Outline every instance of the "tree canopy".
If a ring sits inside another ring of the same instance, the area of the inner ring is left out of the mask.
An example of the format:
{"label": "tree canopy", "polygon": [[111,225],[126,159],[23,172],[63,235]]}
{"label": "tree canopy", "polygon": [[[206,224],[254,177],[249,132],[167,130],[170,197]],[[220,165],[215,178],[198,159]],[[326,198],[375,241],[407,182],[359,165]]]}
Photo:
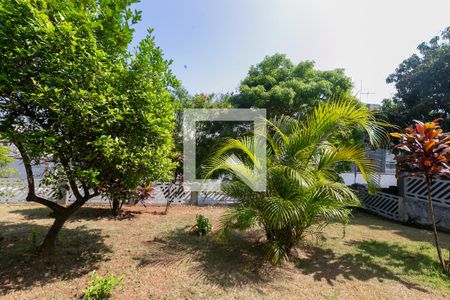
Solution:
{"label": "tree canopy", "polygon": [[252,107],[261,108],[266,108],[269,116],[284,115],[297,116],[305,113],[309,111],[320,102],[322,102],[333,96],[350,96],[352,86],[351,79],[345,75],[343,69],[330,70],[326,71],[315,70],[313,61],[303,61],[296,65],[289,59],[284,54],[277,54],[271,56],[267,56],[258,64],[251,67],[246,78],[241,83],[238,94],[230,98],[230,102],[235,106],[241,108],[248,108]]}
{"label": "tree canopy", "polygon": [[[265,108],[269,117],[285,115],[300,117],[311,111],[318,104],[332,98],[350,97],[352,85],[350,78],[345,75],[343,69],[325,71],[315,70],[313,61],[304,61],[296,65],[284,55],[278,54],[267,56],[257,66],[251,66],[247,76],[242,80],[238,93],[229,95],[199,94],[191,97],[186,90],[178,89],[176,95],[181,108]],[[207,161],[209,154],[215,151],[222,141],[227,137],[237,138],[248,134],[253,122],[199,122],[196,131],[197,176],[201,177],[204,170],[202,164]],[[181,142],[177,148],[181,148]]]}
{"label": "tree canopy", "polygon": [[[204,174],[203,173],[204,168],[203,164],[209,157],[211,153],[215,151],[222,140],[226,137],[236,137],[243,128],[242,125],[247,124],[244,122],[236,122],[220,121],[206,122],[196,122],[196,172],[197,178],[201,178]],[[177,118],[177,128],[175,131],[175,143],[177,152],[181,153],[183,148],[182,125],[182,115],[184,109],[229,109],[233,108],[229,101],[229,94],[206,94],[202,93],[193,95],[190,95],[186,89],[181,87],[175,90],[175,94],[177,106],[176,112]]]}
{"label": "tree canopy", "polygon": [[403,128],[410,125],[411,120],[419,120],[430,121],[440,117],[444,119],[440,125],[445,129],[450,129],[450,26],[438,36],[433,37],[430,41],[421,43],[418,47],[418,53],[412,55],[401,63],[397,68],[394,73],[389,76],[386,81],[395,84],[396,90],[395,96],[391,99],[384,100],[382,109],[389,122]]}
{"label": "tree canopy", "polygon": [[[132,53],[128,50],[133,34],[132,25],[140,21],[140,12],[131,10],[128,6],[138,1],[114,0],[59,1],[55,0],[1,0],[0,13],[0,131],[1,137],[15,144],[20,151],[27,174],[29,189],[27,200],[37,202],[47,206],[54,211],[55,221],[44,242],[43,249],[53,249],[56,235],[70,215],[92,197],[103,194],[112,198],[125,197],[127,192],[136,188],[140,184],[168,178],[174,165],[172,161],[174,119],[173,100],[170,89],[178,83],[169,69],[170,62],[164,60],[161,49],[156,46],[150,31]],[[43,158],[50,159],[61,172],[54,172],[67,181],[76,200],[66,208],[36,195],[32,164]]]}

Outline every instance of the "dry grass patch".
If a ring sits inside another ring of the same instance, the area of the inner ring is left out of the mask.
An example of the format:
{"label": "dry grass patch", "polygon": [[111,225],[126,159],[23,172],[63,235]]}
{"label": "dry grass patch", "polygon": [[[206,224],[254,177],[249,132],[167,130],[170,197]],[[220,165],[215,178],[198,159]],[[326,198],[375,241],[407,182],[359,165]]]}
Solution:
{"label": "dry grass patch", "polygon": [[[327,228],[322,239],[311,239],[297,250],[294,258],[280,267],[274,267],[264,260],[263,233],[258,230],[233,234],[227,244],[211,235],[205,237],[190,235],[189,230],[194,223],[196,214],[202,214],[209,218],[215,227],[226,208],[200,207],[174,207],[168,215],[160,215],[163,208],[155,207],[144,208],[138,207],[127,208],[125,217],[119,220],[111,218],[107,209],[96,207],[84,208],[66,224],[59,241],[60,246],[52,260],[40,259],[35,256],[35,247],[41,240],[51,221],[48,210],[37,206],[25,206],[3,205],[0,209],[0,234],[3,239],[0,243],[0,297],[6,299],[69,299],[79,297],[88,280],[87,274],[95,269],[99,275],[113,274],[125,274],[125,285],[122,291],[118,290],[115,294],[116,299],[313,299],[448,299],[450,288],[449,279],[439,275],[430,232],[394,223],[360,212],[356,213],[352,224],[346,227],[344,238],[341,224],[335,224]],[[442,241],[450,242],[450,235],[443,234]]]}

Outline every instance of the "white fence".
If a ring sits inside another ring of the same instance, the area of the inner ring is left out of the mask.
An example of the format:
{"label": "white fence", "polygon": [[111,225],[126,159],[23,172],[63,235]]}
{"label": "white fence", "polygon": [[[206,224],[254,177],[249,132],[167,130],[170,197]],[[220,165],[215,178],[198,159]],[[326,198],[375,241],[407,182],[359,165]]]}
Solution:
{"label": "white fence", "polygon": [[[366,209],[374,213],[393,220],[409,223],[413,223],[428,226],[430,223],[428,208],[428,195],[426,183],[423,178],[412,177],[408,176],[401,179],[398,187],[400,191],[398,196],[386,193],[378,193],[370,196],[367,191],[361,190],[357,191],[362,202]],[[432,187],[432,197],[435,215],[438,228],[448,231],[450,230],[450,180],[434,180]]]}
{"label": "white fence", "polygon": [[[404,181],[404,194],[405,198],[418,200],[419,201],[428,201],[427,187],[424,179],[415,177],[406,177]],[[443,207],[450,208],[450,180],[434,180],[431,190],[432,200],[434,205]]]}
{"label": "white fence", "polygon": [[387,218],[399,221],[403,220],[400,214],[400,205],[402,200],[402,197],[397,196],[386,193],[380,192],[376,194],[370,195],[366,192],[362,192],[364,193],[360,193],[360,199],[365,208],[370,211]]}
{"label": "white fence", "polygon": [[[188,204],[191,200],[191,187],[187,184],[179,185],[175,185],[168,183],[159,183],[154,185],[154,189],[151,198],[144,201],[149,204],[160,205],[166,205],[168,200],[172,201],[172,204]],[[20,203],[25,202],[28,191],[26,181],[19,179],[0,179],[0,203]],[[232,198],[221,192],[199,192],[197,202],[200,205],[231,204],[235,202]],[[52,189],[40,186],[38,181],[36,187],[37,194],[47,199],[59,201],[53,197]],[[109,204],[109,199],[99,196],[89,200],[88,204]],[[70,192],[67,197],[67,203],[71,203],[76,199]]]}
{"label": "white fence", "polygon": [[[18,203],[26,201],[26,199],[28,192],[28,187],[26,181],[22,179],[0,179],[0,203]],[[39,182],[37,182],[36,187],[36,195],[47,198],[53,200],[57,200],[52,197],[52,190],[48,188],[39,186]]]}
{"label": "white fence", "polygon": [[[398,221],[407,222],[412,222],[424,225],[429,225],[427,202],[427,189],[424,179],[413,177],[405,177],[400,184],[400,194],[399,196],[381,192],[370,196],[365,190],[359,190],[357,191],[361,201],[367,210],[384,217]],[[183,186],[175,186],[169,183],[160,183],[154,185],[154,191],[152,197],[145,201],[149,204],[160,205],[165,205],[170,200],[174,204],[187,204],[191,202],[191,190],[189,184],[183,184]],[[435,208],[436,217],[439,228],[450,230],[450,180],[435,180],[432,187],[432,195]],[[27,195],[27,186],[25,181],[20,179],[0,179],[0,203],[19,203],[24,202]],[[198,195],[197,204],[202,205],[232,204],[236,201],[222,192],[200,192]],[[52,197],[52,192],[49,188],[41,187],[37,184],[37,194],[48,199]],[[90,200],[88,203],[93,204],[109,204],[108,198],[97,197]],[[68,194],[67,201],[69,203],[74,201],[74,197]]]}

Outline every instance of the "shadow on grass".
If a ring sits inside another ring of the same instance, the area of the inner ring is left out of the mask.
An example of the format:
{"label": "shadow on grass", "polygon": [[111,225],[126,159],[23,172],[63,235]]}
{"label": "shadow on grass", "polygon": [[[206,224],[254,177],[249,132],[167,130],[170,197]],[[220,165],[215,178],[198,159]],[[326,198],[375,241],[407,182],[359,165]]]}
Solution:
{"label": "shadow on grass", "polygon": [[99,230],[88,229],[84,226],[77,227],[76,229],[63,229],[59,236],[57,250],[53,255],[47,258],[41,258],[36,255],[36,251],[48,229],[46,226],[25,223],[5,224],[0,224],[2,239],[0,243],[0,295],[4,295],[11,291],[17,290],[21,290],[34,285],[43,285],[55,281],[65,280],[82,276],[97,268],[99,262],[107,260],[107,255],[112,251],[104,244],[104,238]]}
{"label": "shadow on grass", "polygon": [[[83,207],[78,210],[69,218],[68,222],[72,221],[85,220],[110,219],[122,220],[123,219],[130,219],[136,216],[135,215],[141,213],[139,212],[125,211],[120,215],[116,217],[112,216],[111,210],[109,206],[103,207]],[[53,219],[51,216],[52,211],[46,207],[35,207],[31,208],[23,208],[11,211],[11,213],[19,214],[23,216],[28,220],[41,219]]]}
{"label": "shadow on grass", "polygon": [[427,290],[423,288],[418,284],[407,280],[401,276],[411,276],[421,280],[425,280],[432,284],[438,281],[442,281],[440,285],[445,284],[446,279],[440,274],[438,262],[434,260],[428,255],[406,249],[400,245],[379,241],[355,241],[347,243],[348,246],[354,247],[356,253],[348,253],[340,255],[335,253],[330,249],[326,249],[315,247],[311,247],[306,250],[307,258],[303,259],[294,259],[295,264],[299,267],[304,274],[308,275],[312,274],[315,280],[320,281],[324,279],[332,286],[342,277],[346,280],[355,280],[366,281],[372,279],[376,279],[380,282],[387,280],[391,280],[399,282],[408,288],[426,292]]}
{"label": "shadow on grass", "polygon": [[244,285],[270,281],[270,277],[276,275],[276,268],[267,263],[264,257],[264,246],[254,237],[236,233],[231,235],[228,241],[224,242],[213,236],[197,236],[189,233],[189,227],[175,230],[149,241],[145,242],[147,249],[145,253],[134,258],[138,263],[138,267],[175,265],[182,264],[186,262],[193,266],[195,274],[193,278],[210,282],[225,287],[239,287]]}
{"label": "shadow on grass", "polygon": [[[198,275],[197,279],[202,279],[226,288],[240,287],[252,284],[269,282],[281,274],[286,275],[286,273],[268,263],[264,256],[264,245],[258,241],[259,234],[252,232],[245,234],[234,234],[226,244],[211,236],[202,237],[190,235],[187,228],[172,231],[146,242],[147,251],[133,258],[139,267],[153,266],[158,267],[177,266],[187,262]],[[406,248],[399,244],[376,241],[347,241],[348,253],[338,254],[329,249],[312,246],[300,250],[307,255],[303,258],[292,257],[290,261],[305,275],[310,275],[317,281],[325,280],[329,285],[333,285],[342,280],[351,280],[366,281],[375,279],[382,283],[387,280],[395,281],[408,288],[424,292],[429,292],[425,287],[434,286],[450,288],[449,280],[441,275],[437,261],[433,257],[430,252],[434,249],[426,243],[417,243],[417,249]]]}
{"label": "shadow on grass", "polygon": [[[426,242],[434,244],[433,235],[432,231],[423,227],[420,227],[412,225],[403,224],[399,222],[392,221],[382,217],[366,212],[363,210],[357,209],[359,210],[354,210],[353,217],[351,224],[356,225],[360,225],[368,227],[369,229],[380,230],[384,230],[397,234],[410,240],[410,241],[421,242]],[[444,232],[439,232],[440,239],[443,247],[446,248],[450,247],[450,233]]]}

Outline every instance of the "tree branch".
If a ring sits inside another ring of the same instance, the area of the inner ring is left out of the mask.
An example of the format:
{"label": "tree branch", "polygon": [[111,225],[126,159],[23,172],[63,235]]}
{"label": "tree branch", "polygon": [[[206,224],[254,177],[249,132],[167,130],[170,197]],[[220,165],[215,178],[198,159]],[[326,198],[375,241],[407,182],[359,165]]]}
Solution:
{"label": "tree branch", "polygon": [[62,164],[67,176],[69,183],[70,186],[74,194],[76,199],[81,201],[82,200],[84,199],[79,190],[74,178],[73,178],[71,169],[70,168],[68,161],[64,155],[60,152],[59,151],[59,155],[61,163]]}
{"label": "tree branch", "polygon": [[91,195],[89,194],[89,190],[85,183],[86,182],[81,182],[84,194],[84,198],[89,197],[87,198],[91,198]]}
{"label": "tree branch", "polygon": [[27,176],[28,192],[26,199],[26,201],[31,202],[35,202],[46,206],[53,210],[54,212],[59,214],[64,213],[65,207],[61,206],[54,202],[43,198],[36,195],[35,188],[34,176],[31,164],[31,161],[28,155],[27,155],[23,146],[20,142],[14,142],[15,145],[19,151],[24,165]]}
{"label": "tree branch", "polygon": [[28,195],[26,200],[28,201],[32,201],[46,206],[53,210],[53,211],[59,215],[64,214],[66,210],[66,208],[60,205],[55,202],[45,199],[35,195],[30,197],[30,195]]}
{"label": "tree branch", "polygon": [[27,177],[28,189],[28,196],[35,196],[35,186],[34,177],[31,165],[31,161],[27,154],[26,153],[22,144],[18,142],[14,142],[15,145],[19,151],[20,154],[24,165]]}

